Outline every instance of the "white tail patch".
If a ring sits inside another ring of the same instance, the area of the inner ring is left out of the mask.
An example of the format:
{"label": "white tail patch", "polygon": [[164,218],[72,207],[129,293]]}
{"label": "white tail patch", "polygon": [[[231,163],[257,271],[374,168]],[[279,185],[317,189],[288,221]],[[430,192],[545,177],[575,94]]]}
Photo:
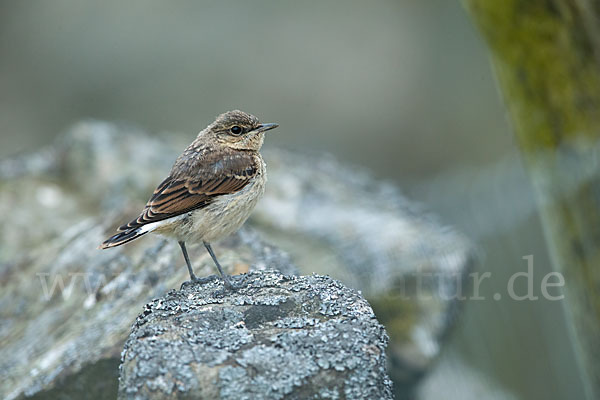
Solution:
{"label": "white tail patch", "polygon": [[139,233],[141,234],[151,232],[162,226],[171,224],[186,217],[188,213],[184,214],[173,217],[163,220],[146,224],[139,228]]}

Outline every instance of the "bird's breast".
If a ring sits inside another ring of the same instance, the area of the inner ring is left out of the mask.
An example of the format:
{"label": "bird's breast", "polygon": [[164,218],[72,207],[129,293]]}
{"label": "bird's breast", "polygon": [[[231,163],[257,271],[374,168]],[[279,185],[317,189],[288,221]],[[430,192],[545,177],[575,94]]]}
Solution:
{"label": "bird's breast", "polygon": [[238,230],[247,219],[264,193],[266,184],[266,174],[264,164],[261,159],[261,165],[258,173],[242,189],[235,193],[215,197],[211,203],[203,208],[192,212],[184,228],[186,232],[182,232],[186,236],[209,242],[218,240]]}

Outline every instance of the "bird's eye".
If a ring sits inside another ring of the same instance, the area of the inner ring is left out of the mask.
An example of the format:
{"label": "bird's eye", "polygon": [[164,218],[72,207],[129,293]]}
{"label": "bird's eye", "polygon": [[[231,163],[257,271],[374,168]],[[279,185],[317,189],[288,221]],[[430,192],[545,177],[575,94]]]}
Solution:
{"label": "bird's eye", "polygon": [[241,127],[236,125],[231,128],[230,131],[233,135],[240,135],[242,133],[242,129]]}

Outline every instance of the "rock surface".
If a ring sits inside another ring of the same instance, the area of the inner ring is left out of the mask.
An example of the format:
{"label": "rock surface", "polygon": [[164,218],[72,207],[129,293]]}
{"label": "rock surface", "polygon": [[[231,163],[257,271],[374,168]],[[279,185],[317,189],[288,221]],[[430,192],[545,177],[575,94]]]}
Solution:
{"label": "rock surface", "polygon": [[[0,300],[2,324],[0,330],[0,398],[13,399],[23,395],[39,394],[39,398],[47,398],[60,393],[73,392],[72,399],[87,398],[114,399],[116,395],[119,356],[131,326],[143,304],[179,285],[188,277],[177,244],[161,240],[152,244],[141,244],[123,251],[107,252],[95,249],[104,235],[102,227],[95,225],[95,220],[84,220],[55,241],[32,251],[27,258],[12,265],[5,265]],[[214,249],[219,252],[223,263],[245,273],[248,269],[284,266],[287,273],[294,273],[293,266],[283,253],[257,240],[256,235],[247,229]],[[213,273],[212,261],[199,246],[193,246],[193,257],[198,274],[207,275]],[[87,394],[89,386],[98,385],[102,381],[102,390]]]}
{"label": "rock surface", "polygon": [[[0,161],[0,211],[3,216],[0,234],[0,398],[12,399],[28,395],[46,396],[50,393],[77,393],[78,388],[97,398],[114,398],[120,350],[142,305],[178,286],[188,277],[177,244],[146,236],[123,247],[100,251],[95,248],[119,224],[136,215],[183,147],[192,139],[173,135],[158,139],[130,127],[100,122],[80,122],[52,146],[34,153]],[[249,221],[251,228],[213,246],[226,271],[235,274],[264,269],[277,269],[287,274],[296,272],[328,274],[363,293],[390,334],[389,357],[391,375],[398,393],[407,393],[436,358],[459,304],[453,295],[473,262],[473,248],[463,236],[445,227],[401,196],[391,185],[373,180],[368,174],[325,157],[304,156],[280,150],[264,151],[269,173],[266,195]],[[199,276],[214,274],[214,265],[202,247],[190,246],[191,259]],[[103,376],[110,390],[86,391],[99,379],[86,381],[86,377]],[[263,237],[289,253],[294,262],[283,252],[264,242]]]}
{"label": "rock surface", "polygon": [[234,400],[251,399],[392,399],[391,382],[386,373],[385,352],[387,336],[364,298],[355,291],[330,278],[316,275],[299,277],[288,276],[275,272],[253,272],[234,278],[240,290],[223,293],[220,283],[192,284],[149,303],[138,318],[125,345],[119,390],[119,398],[144,399],[189,398]]}

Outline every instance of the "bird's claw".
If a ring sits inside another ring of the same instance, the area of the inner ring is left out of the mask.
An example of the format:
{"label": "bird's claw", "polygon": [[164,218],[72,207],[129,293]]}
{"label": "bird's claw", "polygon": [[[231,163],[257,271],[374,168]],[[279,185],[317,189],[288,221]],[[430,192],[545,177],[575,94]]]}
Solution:
{"label": "bird's claw", "polygon": [[186,286],[192,284],[198,284],[202,285],[210,282],[218,278],[217,277],[216,275],[212,275],[205,277],[203,277],[199,278],[194,275],[190,280],[186,281],[183,282],[180,288],[180,290],[184,288]]}

